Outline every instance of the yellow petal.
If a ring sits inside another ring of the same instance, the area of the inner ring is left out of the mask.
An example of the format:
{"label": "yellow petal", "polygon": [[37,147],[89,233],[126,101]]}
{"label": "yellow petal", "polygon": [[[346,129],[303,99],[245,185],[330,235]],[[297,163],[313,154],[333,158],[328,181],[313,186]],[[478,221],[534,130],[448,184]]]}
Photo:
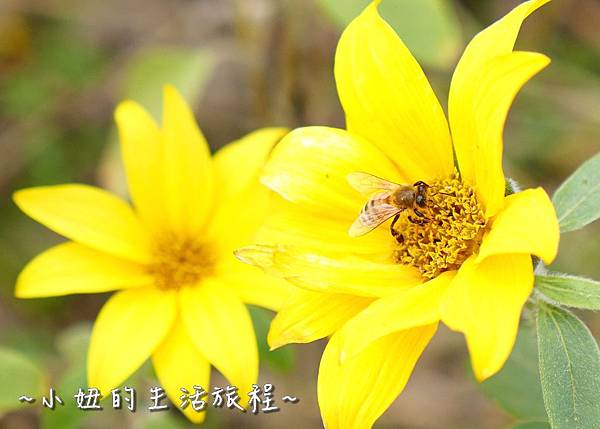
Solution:
{"label": "yellow petal", "polygon": [[216,252],[223,258],[231,258],[235,249],[255,242],[255,234],[272,209],[272,198],[276,195],[265,186],[256,181],[253,185],[249,187],[242,193],[225,203],[229,207],[223,207],[214,215],[207,234],[207,240],[213,243]]}
{"label": "yellow petal", "polygon": [[174,87],[168,85],[164,88],[163,123],[163,166],[164,206],[170,227],[176,231],[193,232],[199,232],[207,220],[213,204],[213,168],[208,145],[196,122],[192,111],[183,98]]}
{"label": "yellow petal", "polygon": [[227,379],[230,383],[238,388],[240,392],[250,392],[252,383],[256,383],[258,372],[258,354],[255,335],[251,319],[246,308],[235,294],[219,283],[218,279],[207,279],[195,287],[185,287],[181,291],[179,300],[183,318],[187,331],[195,345],[200,351]]}
{"label": "yellow petal", "polygon": [[146,272],[142,265],[127,261],[73,242],[67,242],[48,249],[30,261],[19,275],[16,286],[15,295],[20,298],[32,298],[56,296],[80,293],[97,293],[120,289],[151,285],[153,280]]}
{"label": "yellow petal", "polygon": [[455,272],[445,272],[434,279],[416,287],[407,289],[379,299],[370,305],[346,323],[339,333],[341,354],[340,358],[342,362],[358,354],[374,341],[386,335],[412,328],[437,323],[441,317],[439,309],[441,300],[455,275]]}
{"label": "yellow petal", "polygon": [[151,227],[156,226],[161,220],[162,207],[164,203],[161,193],[161,133],[156,123],[144,108],[134,101],[125,101],[120,103],[115,111],[115,119],[119,133],[121,152],[127,176],[130,194],[136,209],[142,219]]}
{"label": "yellow petal", "polygon": [[275,144],[281,140],[289,131],[287,128],[264,128],[253,132],[236,141],[228,144],[215,153],[214,159],[215,179],[219,194],[219,198],[217,202],[219,209],[231,204],[235,204],[235,197],[247,190],[247,188],[256,183],[267,159]]}
{"label": "yellow petal", "polygon": [[145,262],[150,260],[147,235],[138,219],[129,205],[114,195],[95,187],[77,184],[62,185],[30,188],[18,191],[14,195],[14,201],[27,215],[56,232],[74,241],[99,250],[134,261]]}
{"label": "yellow petal", "polygon": [[536,255],[542,259],[546,264],[550,264],[555,258],[557,254],[560,235],[560,231],[555,211],[551,201],[546,192],[541,188],[527,190],[506,197],[504,207],[493,222],[491,231],[485,236],[478,255],[478,262],[492,255],[503,254],[514,254],[519,253]]}
{"label": "yellow petal", "polygon": [[[191,394],[195,393],[194,386],[199,386],[209,393],[210,371],[210,364],[194,345],[181,320],[178,318],[164,340],[158,347],[151,358],[159,381],[172,403],[178,405],[182,402],[180,398],[183,394],[180,388],[185,388]],[[205,411],[195,411],[189,403],[186,408],[182,410],[178,407],[188,419],[194,423],[202,423],[206,415]],[[207,403],[206,408],[210,399],[208,395],[204,399]]]}
{"label": "yellow petal", "polygon": [[340,328],[351,318],[370,304],[373,299],[351,295],[334,294],[313,292],[301,289],[297,289],[295,293],[273,320],[271,324],[268,336],[269,346],[274,349],[290,343],[308,343],[331,335]]}
{"label": "yellow petal", "polygon": [[88,373],[88,385],[99,388],[105,395],[125,380],[145,362],[151,355],[171,329],[176,316],[176,294],[172,291],[162,291],[155,288],[138,288],[119,292],[112,296],[102,308],[94,325],[88,355],[87,367]]}
{"label": "yellow petal", "polygon": [[216,205],[208,235],[217,243],[223,254],[231,257],[233,251],[237,248],[254,242],[253,237],[259,227],[271,209],[273,193],[267,188],[259,183],[259,176],[273,147],[289,130],[282,128],[266,128],[254,132],[235,142],[229,144],[217,152],[214,159],[216,187],[218,194]]}
{"label": "yellow petal", "polygon": [[443,110],[419,64],[391,27],[379,15],[377,8],[379,1],[375,1],[346,28],[338,44],[335,60],[335,76],[340,100],[345,112],[348,130],[365,138],[382,149],[398,166],[410,183],[420,180],[449,176],[453,171],[453,157],[451,141],[447,123]]}
{"label": "yellow petal", "polygon": [[487,258],[480,263],[474,263],[474,256],[463,264],[451,285],[441,305],[442,319],[450,328],[464,333],[466,338],[475,375],[478,380],[482,381],[494,375],[500,370],[511,353],[517,334],[521,311],[533,288],[533,269],[530,255],[495,255]]}
{"label": "yellow petal", "polygon": [[267,273],[283,278],[297,286],[318,292],[340,294],[349,294],[370,297],[378,297],[388,295],[402,289],[422,283],[420,274],[415,268],[392,263],[383,263],[373,262],[361,257],[340,254],[332,255],[319,254],[297,249],[290,246],[273,246],[260,245],[247,247],[236,251],[237,257],[244,262],[263,268]]}
{"label": "yellow petal", "polygon": [[338,253],[358,255],[366,255],[376,260],[381,261],[389,260],[395,249],[395,240],[391,237],[388,222],[382,225],[369,233],[359,237],[352,237],[347,233],[353,219],[345,222],[329,217],[322,216],[275,196],[271,211],[256,234],[254,242],[264,244],[283,244],[318,250],[327,253]]}
{"label": "yellow petal", "polygon": [[234,292],[243,303],[263,307],[275,311],[280,310],[284,304],[290,297],[296,288],[286,281],[276,277],[268,275],[258,268],[247,265],[238,260],[232,254],[230,255],[231,261],[226,262],[222,261],[217,268],[216,276],[224,286]]}
{"label": "yellow petal", "polygon": [[365,203],[365,199],[348,184],[347,177],[350,172],[364,171],[394,182],[401,182],[399,172],[390,159],[374,145],[343,130],[324,127],[307,127],[294,130],[281,140],[274,149],[262,175],[262,182],[287,200],[299,204],[324,216],[343,220],[350,223],[356,217]]}
{"label": "yellow petal", "polygon": [[468,183],[475,185],[479,199],[485,205],[487,217],[495,215],[501,207],[504,188],[504,178],[502,168],[502,135],[504,123],[513,100],[522,86],[533,76],[549,63],[549,59],[543,55],[525,52],[511,53],[520,28],[526,16],[550,0],[533,0],[520,5],[504,17],[474,37],[467,47],[455,70],[451,83],[449,99],[449,117],[453,140],[459,166],[462,176]]}
{"label": "yellow petal", "polygon": [[403,390],[420,355],[436,331],[437,323],[388,335],[373,342],[358,355],[341,364],[339,360],[340,344],[338,335],[334,335],[330,340],[324,352],[319,369],[318,388],[318,398],[324,424],[327,429],[369,429]]}

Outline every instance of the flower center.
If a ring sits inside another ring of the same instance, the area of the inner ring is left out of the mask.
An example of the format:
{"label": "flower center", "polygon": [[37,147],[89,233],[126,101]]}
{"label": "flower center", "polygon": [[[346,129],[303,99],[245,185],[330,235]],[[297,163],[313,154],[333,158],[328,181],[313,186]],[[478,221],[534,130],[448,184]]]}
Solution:
{"label": "flower center", "polygon": [[153,252],[153,262],[147,266],[148,272],[155,277],[155,286],[161,289],[178,289],[187,285],[192,285],[198,282],[201,278],[211,274],[214,268],[214,257],[206,243],[200,243],[196,239],[188,237],[184,237],[173,234],[168,234],[155,241]]}
{"label": "flower center", "polygon": [[424,217],[417,216],[412,210],[404,210],[392,228],[398,244],[393,256],[398,263],[415,266],[420,271],[424,278],[431,279],[445,271],[457,269],[466,259],[478,250],[486,227],[486,221],[483,210],[476,197],[474,190],[463,183],[455,172],[451,177],[428,184],[425,206],[417,209]]}

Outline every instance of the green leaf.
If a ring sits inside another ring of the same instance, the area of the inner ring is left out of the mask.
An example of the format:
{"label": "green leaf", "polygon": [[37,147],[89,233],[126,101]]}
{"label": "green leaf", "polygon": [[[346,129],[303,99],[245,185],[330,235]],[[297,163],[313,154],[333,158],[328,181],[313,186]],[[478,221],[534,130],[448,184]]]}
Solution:
{"label": "green leaf", "polygon": [[594,310],[600,310],[600,282],[580,277],[562,274],[551,273],[547,275],[536,276],[536,288],[547,297],[561,304],[572,307]]}
{"label": "green leaf", "polygon": [[90,341],[92,329],[91,323],[83,322],[68,327],[61,332],[57,340],[57,347],[62,356],[66,359],[71,366],[77,366],[85,364],[85,359]]}
{"label": "green leaf", "polygon": [[600,351],[595,340],[584,323],[571,313],[563,309],[540,302],[537,314],[537,324],[540,372],[544,402],[552,429],[585,429],[600,428]]}
{"label": "green leaf", "polygon": [[260,360],[266,364],[272,369],[284,373],[289,372],[294,365],[295,361],[295,349],[290,346],[280,348],[274,351],[270,351],[266,340],[271,321],[273,317],[272,313],[267,310],[261,308],[250,306],[249,309],[255,329],[257,338]]}
{"label": "green leaf", "polygon": [[546,422],[522,422],[524,423],[519,423],[512,428],[514,429],[551,429],[550,425]]}
{"label": "green leaf", "polygon": [[92,329],[91,323],[83,322],[67,327],[58,335],[56,347],[67,366],[56,387],[57,394],[65,401],[65,407],[57,407],[53,410],[42,409],[40,429],[75,429],[81,427],[81,421],[90,414],[79,409],[74,405],[73,396],[80,388],[87,388],[86,358]]}
{"label": "green leaf", "polygon": [[552,199],[555,207],[560,225],[561,232],[573,231],[582,228],[600,217],[600,153],[599,153],[581,165],[556,191]]}
{"label": "green leaf", "polygon": [[129,61],[125,71],[124,94],[125,98],[133,99],[143,105],[156,119],[160,119],[162,110],[162,100],[163,86],[168,83],[174,85],[189,102],[196,100],[213,68],[214,62],[213,58],[207,51],[187,49],[173,46],[174,47],[154,47],[148,48],[138,53]]}
{"label": "green leaf", "polygon": [[182,420],[178,419],[169,413],[154,413],[147,418],[141,426],[141,429],[185,429],[187,426]]}
{"label": "green leaf", "polygon": [[511,355],[502,370],[496,375],[484,382],[479,384],[480,388],[486,396],[498,403],[503,409],[516,418],[524,420],[543,420],[547,419],[543,401],[537,361],[537,346],[534,328],[525,326],[520,329],[515,346]]}
{"label": "green leaf", "polygon": [[40,399],[45,386],[45,378],[43,372],[27,357],[16,351],[1,347],[0,352],[0,415],[5,412],[25,406],[32,406],[25,403],[19,403],[18,396],[25,395],[35,398],[37,403]]}
{"label": "green leaf", "polygon": [[[380,5],[381,14],[395,30],[418,60],[428,65],[438,67],[450,66],[458,54],[462,44],[459,22],[456,15],[447,0],[387,0]],[[343,29],[370,4],[372,0],[320,0],[320,4],[338,26]]]}
{"label": "green leaf", "polygon": [[66,404],[63,406],[58,406],[53,410],[45,408],[42,409],[40,425],[40,429],[76,429],[81,427],[81,422],[88,414],[84,411],[78,409],[73,401],[73,395],[77,392],[79,388],[85,388],[87,385],[86,370],[85,365],[79,365],[68,370],[63,376],[61,380],[56,387],[56,392]]}

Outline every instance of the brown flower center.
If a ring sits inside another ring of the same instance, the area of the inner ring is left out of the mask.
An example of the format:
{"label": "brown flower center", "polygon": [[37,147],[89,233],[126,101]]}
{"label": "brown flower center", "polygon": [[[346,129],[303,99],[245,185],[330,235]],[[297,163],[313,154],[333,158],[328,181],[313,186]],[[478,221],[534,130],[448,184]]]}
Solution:
{"label": "brown flower center", "polygon": [[394,254],[395,259],[398,263],[415,266],[422,274],[424,278],[431,279],[445,271],[457,269],[466,259],[478,250],[486,227],[486,218],[473,189],[465,184],[455,174],[448,178],[428,184],[425,207],[417,209],[425,216],[422,218],[415,215],[412,210],[405,210],[394,225],[394,231],[398,234],[396,240],[398,244]]}
{"label": "brown flower center", "polygon": [[202,243],[192,238],[179,236],[172,234],[168,234],[155,241],[153,252],[153,262],[147,266],[148,272],[155,277],[155,286],[161,289],[178,289],[187,285],[192,285],[198,282],[201,278],[211,274],[214,268],[214,254],[210,251],[210,247],[206,243]]}

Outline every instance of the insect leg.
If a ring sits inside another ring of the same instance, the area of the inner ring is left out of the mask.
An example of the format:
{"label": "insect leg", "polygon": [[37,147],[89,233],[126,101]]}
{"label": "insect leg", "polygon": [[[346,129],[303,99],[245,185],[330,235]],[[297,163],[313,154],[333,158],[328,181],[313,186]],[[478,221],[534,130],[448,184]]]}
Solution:
{"label": "insect leg", "polygon": [[400,214],[397,214],[390,225],[390,230],[391,234],[398,243],[402,243],[404,240],[404,236],[394,229],[394,227],[400,216]]}
{"label": "insect leg", "polygon": [[429,223],[429,219],[421,212],[418,209],[414,208],[413,211],[420,219],[417,221],[411,220],[409,216],[409,220],[414,223],[417,224]]}

